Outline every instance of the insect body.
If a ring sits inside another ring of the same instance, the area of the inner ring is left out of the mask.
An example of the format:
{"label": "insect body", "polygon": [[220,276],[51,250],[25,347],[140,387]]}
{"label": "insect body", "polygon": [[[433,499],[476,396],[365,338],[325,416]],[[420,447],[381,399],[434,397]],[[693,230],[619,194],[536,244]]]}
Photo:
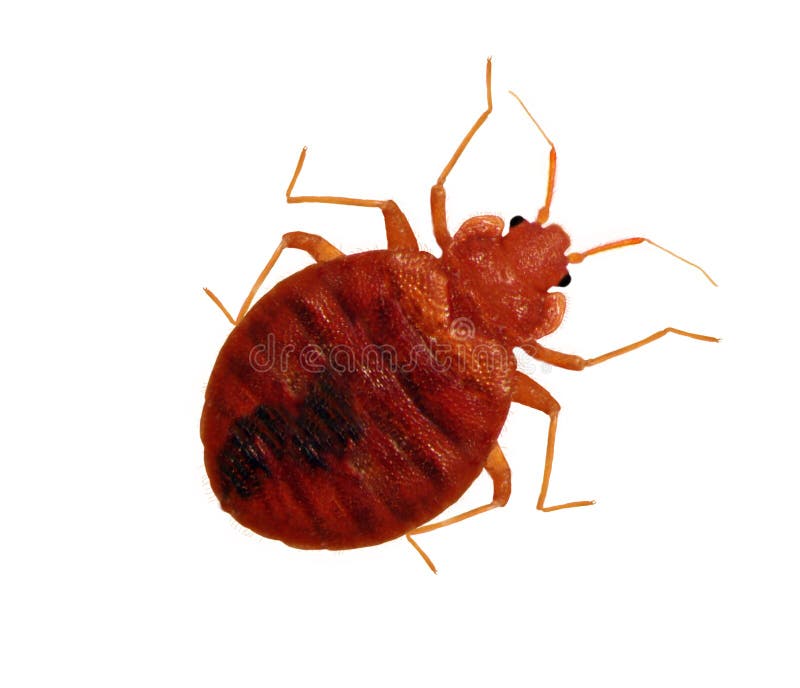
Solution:
{"label": "insect body", "polygon": [[[515,216],[506,232],[499,216],[469,218],[451,238],[446,222],[444,181],[466,146],[491,112],[491,61],[486,64],[487,105],[432,188],[431,203],[434,234],[443,254],[438,258],[420,250],[406,218],[394,202],[324,196],[294,196],[292,192],[305,158],[304,148],[286,195],[288,201],[355,205],[382,209],[389,248],[346,256],[321,237],[299,231],[286,234],[234,319],[211,292],[207,292],[235,326],[220,353],[208,384],[201,425],[208,476],[224,510],[253,531],[300,548],[346,549],[377,544],[405,535],[434,569],[413,536],[506,504],[510,494],[510,470],[497,441],[512,401],[543,411],[550,416],[544,475],[537,506],[545,511],[591,504],[590,500],[544,506],[552,467],[559,404],[543,387],[516,369],[514,346],[549,364],[579,370],[642,346],[670,332],[710,342],[716,339],[670,328],[593,360],[545,349],[537,341],[557,328],[565,312],[565,296],[554,288],[570,284],[569,266],[592,254],[649,240],[630,238],[578,253],[566,254],[571,240],[560,226],[547,223],[555,176],[556,156],[552,143],[546,200],[534,223]],[[284,248],[305,249],[317,262],[275,286],[251,308],[252,299]],[[444,521],[427,523],[458,500],[484,468],[495,484],[492,502]]]}

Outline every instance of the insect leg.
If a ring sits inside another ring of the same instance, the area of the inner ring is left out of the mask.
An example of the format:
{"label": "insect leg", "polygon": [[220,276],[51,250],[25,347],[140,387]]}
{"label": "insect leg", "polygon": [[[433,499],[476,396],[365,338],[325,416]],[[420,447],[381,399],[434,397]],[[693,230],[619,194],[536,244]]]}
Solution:
{"label": "insect leg", "polygon": [[498,507],[505,506],[509,500],[511,489],[511,474],[510,469],[499,445],[495,444],[486,460],[485,468],[493,482],[493,497],[492,502],[436,523],[428,524],[417,528],[406,534],[408,540],[420,554],[434,573],[436,569],[432,562],[416,542],[412,536],[432,531],[456,523]]}
{"label": "insect leg", "polygon": [[522,347],[528,354],[537,359],[558,367],[578,371],[634,350],[652,342],[670,333],[708,342],[718,342],[719,338],[688,332],[676,328],[668,327],[638,341],[594,358],[586,359],[581,357],[552,350],[535,343],[527,344]]}
{"label": "insect leg", "polygon": [[205,292],[222,311],[230,322],[235,326],[244,316],[252,303],[256,293],[263,283],[282,252],[286,248],[296,248],[306,251],[318,262],[323,262],[337,258],[344,254],[323,238],[317,235],[304,232],[290,232],[285,234],[272,256],[256,280],[235,319],[230,314],[215,294],[205,287]]}
{"label": "insect leg", "polygon": [[452,238],[447,228],[446,211],[446,196],[444,186],[445,180],[476,132],[486,120],[492,111],[491,78],[491,58],[488,58],[486,68],[486,80],[487,108],[479,117],[463,139],[437,180],[436,184],[432,187],[430,200],[432,217],[433,232],[438,245],[443,249],[451,242]]}
{"label": "insect leg", "polygon": [[552,470],[557,422],[560,406],[546,389],[522,373],[515,372],[512,401],[541,411],[549,415],[550,421],[543,478],[537,505],[537,510],[548,511],[594,504],[594,501],[576,501],[553,506],[544,506]]}
{"label": "insect leg", "polygon": [[406,217],[394,201],[390,200],[374,200],[329,196],[293,196],[292,192],[305,160],[307,148],[303,147],[295,171],[286,192],[287,203],[324,203],[355,206],[380,208],[384,217],[388,248],[390,250],[419,250],[418,244]]}

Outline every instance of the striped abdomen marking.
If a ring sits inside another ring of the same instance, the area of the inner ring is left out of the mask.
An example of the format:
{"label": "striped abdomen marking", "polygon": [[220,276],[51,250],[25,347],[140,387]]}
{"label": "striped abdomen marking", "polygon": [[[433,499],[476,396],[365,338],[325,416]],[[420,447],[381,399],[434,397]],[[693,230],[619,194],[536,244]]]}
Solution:
{"label": "striped abdomen marking", "polygon": [[263,480],[270,478],[276,467],[270,468],[270,460],[287,458],[306,462],[310,468],[331,469],[325,458],[328,455],[338,456],[344,452],[349,442],[355,442],[363,436],[363,427],[345,398],[346,390],[339,397],[331,382],[330,375],[321,375],[306,398],[299,414],[295,417],[282,409],[260,404],[249,416],[236,418],[231,425],[227,440],[218,457],[219,469],[229,480],[224,490],[234,489],[239,497],[248,498],[259,492]]}
{"label": "striped abdomen marking", "polygon": [[[347,548],[373,544],[399,536],[436,515],[458,498],[476,477],[502,425],[508,405],[505,370],[477,385],[454,368],[439,369],[433,356],[434,339],[417,324],[426,316],[424,298],[443,299],[433,257],[416,258],[429,263],[413,270],[399,264],[396,255],[382,252],[353,256],[312,267],[283,282],[254,307],[225,344],[210,381],[202,431],[211,483],[223,506],[244,525],[264,535],[306,548]],[[247,359],[248,351],[272,332],[277,352],[293,349],[292,354],[269,370],[256,371]],[[318,348],[318,366],[309,366],[300,354],[310,343]],[[395,357],[362,356],[378,346]],[[418,294],[410,304],[404,293]],[[427,283],[416,284],[423,273]]]}

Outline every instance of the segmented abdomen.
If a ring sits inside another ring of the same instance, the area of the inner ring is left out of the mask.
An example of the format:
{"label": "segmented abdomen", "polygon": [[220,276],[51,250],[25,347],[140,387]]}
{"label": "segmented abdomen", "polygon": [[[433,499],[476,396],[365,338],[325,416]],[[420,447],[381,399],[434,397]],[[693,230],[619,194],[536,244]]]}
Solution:
{"label": "segmented abdomen", "polygon": [[249,529],[298,547],[339,549],[371,545],[397,537],[434,517],[457,499],[479,473],[504,421],[510,400],[509,383],[513,362],[475,362],[469,357],[479,340],[450,337],[446,282],[433,257],[423,253],[392,253],[383,251],[350,256],[310,267],[282,282],[253,307],[222,348],[208,386],[201,428],[209,477],[223,508]]}

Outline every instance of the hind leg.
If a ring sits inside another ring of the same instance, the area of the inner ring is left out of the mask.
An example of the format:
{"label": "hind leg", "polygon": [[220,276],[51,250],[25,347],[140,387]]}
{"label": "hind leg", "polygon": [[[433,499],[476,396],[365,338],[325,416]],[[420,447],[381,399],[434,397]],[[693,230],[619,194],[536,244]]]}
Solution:
{"label": "hind leg", "polygon": [[318,235],[302,232],[290,232],[285,234],[266,266],[259,275],[240,309],[236,318],[234,319],[215,294],[205,287],[205,292],[222,311],[229,321],[235,326],[240,322],[249,309],[254,297],[285,248],[295,248],[306,251],[318,262],[323,262],[337,258],[344,254],[326,240]]}
{"label": "hind leg", "polygon": [[411,536],[422,534],[454,524],[495,508],[505,506],[509,500],[511,489],[511,474],[510,469],[499,445],[495,444],[490,452],[485,465],[485,469],[493,481],[493,498],[491,502],[458,515],[446,519],[442,521],[418,527],[406,534],[406,538],[423,558],[435,574],[437,570],[431,560]]}

